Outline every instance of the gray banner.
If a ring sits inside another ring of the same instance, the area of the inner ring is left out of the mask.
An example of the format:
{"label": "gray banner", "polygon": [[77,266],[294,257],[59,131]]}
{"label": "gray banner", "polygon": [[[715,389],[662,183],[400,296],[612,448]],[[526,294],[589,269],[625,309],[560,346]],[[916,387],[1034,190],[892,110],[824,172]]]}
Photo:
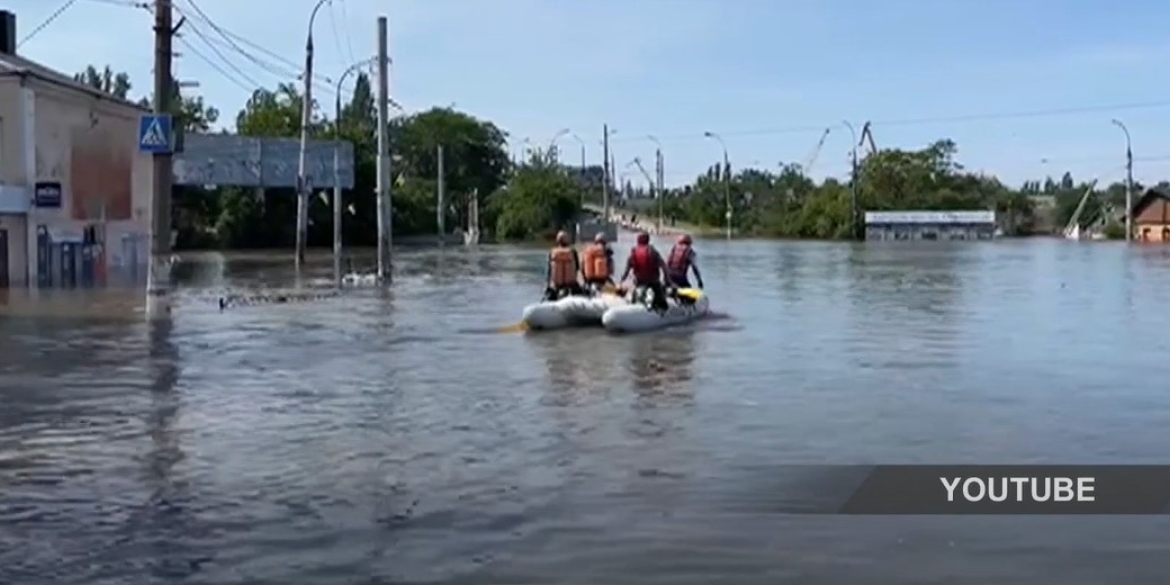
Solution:
{"label": "gray banner", "polygon": [[841,514],[876,515],[912,515],[919,514],[952,515],[982,514],[987,515],[1021,514],[1028,515],[1143,515],[1164,513],[1170,503],[1170,466],[1108,465],[1071,466],[1011,465],[965,466],[894,465],[874,467],[858,488],[839,510]]}

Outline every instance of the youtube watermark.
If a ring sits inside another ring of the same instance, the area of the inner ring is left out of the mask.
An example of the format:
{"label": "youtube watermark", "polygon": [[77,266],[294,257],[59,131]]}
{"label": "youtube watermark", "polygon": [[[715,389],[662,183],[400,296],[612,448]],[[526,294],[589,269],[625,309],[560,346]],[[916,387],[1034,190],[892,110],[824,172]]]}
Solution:
{"label": "youtube watermark", "polygon": [[1019,465],[984,466],[890,465],[872,467],[856,489],[837,513],[860,515],[903,515],[932,514],[936,515],[1001,514],[1044,515],[1144,515],[1165,513],[1170,505],[1170,466],[1110,465],[1067,466]]}

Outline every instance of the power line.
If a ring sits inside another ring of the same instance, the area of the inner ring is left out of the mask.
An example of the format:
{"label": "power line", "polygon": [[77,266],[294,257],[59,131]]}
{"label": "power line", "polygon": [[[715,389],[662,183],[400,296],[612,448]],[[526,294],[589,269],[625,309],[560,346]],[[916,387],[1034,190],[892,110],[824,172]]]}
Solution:
{"label": "power line", "polygon": [[[188,13],[180,7],[175,8],[190,19],[202,21],[220,35],[230,48],[261,68],[282,78],[300,78],[303,74],[300,66],[284,57],[247,39],[243,36],[232,32],[216,22],[205,13],[194,0],[187,0],[196,14]],[[314,89],[330,95],[337,94],[331,87],[333,80],[326,76],[314,75]],[[282,69],[258,58],[252,51],[262,53],[287,65],[287,69]],[[253,50],[244,49],[244,45]]]}
{"label": "power line", "polygon": [[353,48],[352,39],[352,35],[347,26],[349,22],[347,10],[347,3],[345,0],[341,0],[339,3],[341,8],[343,27],[345,33],[346,43],[348,51],[349,63],[353,63],[357,62]]}
{"label": "power line", "polygon": [[200,59],[230,82],[250,94],[260,88],[259,84],[242,82],[218,64],[194,47],[193,44],[182,38],[178,38],[179,42],[185,49]]}
{"label": "power line", "polygon": [[[891,127],[964,122],[1068,116],[1085,113],[1165,108],[1170,107],[1170,100],[1125,103],[1121,104],[1057,108],[1023,111],[974,114],[870,121],[872,126],[880,126]],[[773,135],[823,132],[825,124],[796,126],[756,130],[734,131],[721,131],[716,133],[724,137],[741,136],[766,136]],[[703,138],[703,132],[692,134],[684,134],[669,136],[656,136],[662,140],[686,140]],[[639,136],[617,141],[622,143],[645,142],[650,139]]]}
{"label": "power line", "polygon": [[76,3],[76,0],[68,0],[52,13],[17,44],[18,48],[33,38],[47,27],[73,5]]}
{"label": "power line", "polygon": [[[245,90],[250,92],[262,86],[243,71],[230,60],[215,46],[208,42],[206,35],[196,26],[194,22],[188,22],[192,33],[207,44],[210,49],[233,71],[241,77],[244,81],[252,84],[251,90],[245,87]],[[208,61],[215,69],[238,85],[242,85],[234,80],[234,76],[229,75],[222,69],[217,67]],[[185,42],[184,47],[192,48],[190,44]],[[199,52],[195,52],[196,56],[200,56]]]}
{"label": "power line", "polygon": [[338,52],[339,61],[345,58],[341,43],[341,36],[338,31],[337,20],[333,8],[333,2],[328,2],[327,11],[334,42],[336,48]]}

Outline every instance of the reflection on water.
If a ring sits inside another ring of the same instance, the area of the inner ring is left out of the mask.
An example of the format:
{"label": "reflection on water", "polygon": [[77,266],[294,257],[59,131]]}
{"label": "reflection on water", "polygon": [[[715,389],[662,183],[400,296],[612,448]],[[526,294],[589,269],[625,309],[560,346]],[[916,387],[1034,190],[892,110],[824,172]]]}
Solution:
{"label": "reflection on water", "polygon": [[[140,292],[61,292],[35,298],[14,290],[0,298],[0,584],[257,583],[821,583],[1165,583],[1167,521],[1151,518],[874,518],[783,515],[795,503],[834,493],[837,481],[820,467],[796,473],[792,464],[1069,462],[1164,463],[1170,368],[1169,314],[1170,250],[1054,241],[870,245],[715,240],[697,243],[714,311],[730,317],[660,332],[618,337],[594,328],[526,336],[483,334],[512,322],[541,291],[544,252],[537,247],[398,251],[392,291],[355,290],[336,300],[219,310],[212,299],[226,289],[284,288],[296,283],[289,256],[188,254],[177,272],[178,296],[173,322],[143,323]],[[314,255],[303,277],[330,279],[331,261]],[[372,255],[355,254],[355,266],[372,266]]]}
{"label": "reflection on water", "polygon": [[652,335],[631,336],[628,340],[630,344],[628,366],[632,378],[635,391],[641,396],[649,396],[659,394],[678,396],[691,394],[693,390],[690,383],[693,375],[692,366],[695,360],[695,328],[687,327]]}

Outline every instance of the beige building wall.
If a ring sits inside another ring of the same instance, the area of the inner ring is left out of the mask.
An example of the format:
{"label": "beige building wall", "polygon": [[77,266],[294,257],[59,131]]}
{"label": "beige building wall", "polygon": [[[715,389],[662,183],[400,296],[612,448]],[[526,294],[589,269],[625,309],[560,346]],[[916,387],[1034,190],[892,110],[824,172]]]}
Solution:
{"label": "beige building wall", "polygon": [[[47,81],[31,75],[0,77],[0,182],[9,193],[22,188],[30,201],[37,182],[56,182],[62,187],[61,208],[29,208],[26,213],[0,213],[0,229],[8,229],[9,279],[10,287],[37,282],[37,227],[43,225],[56,241],[80,240],[87,225],[105,234],[104,272],[116,271],[135,259],[138,267],[145,267],[152,181],[151,156],[137,153],[137,132],[142,110],[60,82]],[[135,241],[142,250],[132,254],[121,240]]]}

